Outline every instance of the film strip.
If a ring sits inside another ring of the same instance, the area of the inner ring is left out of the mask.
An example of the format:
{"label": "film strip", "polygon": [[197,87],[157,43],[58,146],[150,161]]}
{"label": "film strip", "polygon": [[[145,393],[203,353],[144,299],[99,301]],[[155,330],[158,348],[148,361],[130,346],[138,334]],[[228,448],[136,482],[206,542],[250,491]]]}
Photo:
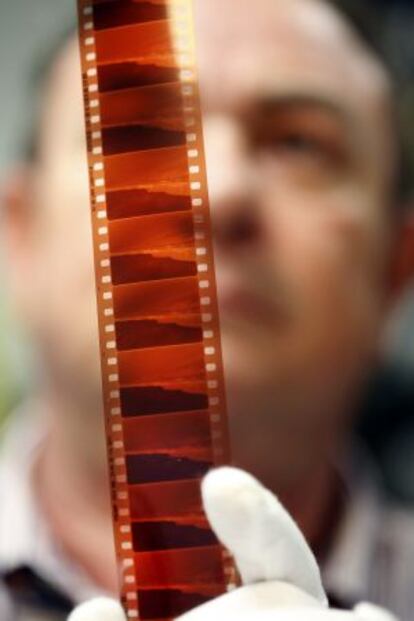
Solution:
{"label": "film strip", "polygon": [[199,100],[195,62],[191,0],[78,0],[80,37],[85,107],[106,428],[109,453],[116,550],[122,568],[121,599],[129,619],[167,621],[235,586],[233,562],[218,543],[203,514],[200,493],[200,479],[211,466],[229,462],[229,444],[226,417],[217,304]]}

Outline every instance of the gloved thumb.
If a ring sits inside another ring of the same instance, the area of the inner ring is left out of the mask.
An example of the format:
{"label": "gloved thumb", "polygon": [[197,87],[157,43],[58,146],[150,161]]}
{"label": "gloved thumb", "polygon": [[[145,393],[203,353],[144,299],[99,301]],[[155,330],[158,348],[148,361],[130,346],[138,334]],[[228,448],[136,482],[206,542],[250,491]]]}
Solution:
{"label": "gloved thumb", "polygon": [[101,597],[89,601],[77,607],[70,615],[66,621],[126,621],[126,617],[123,608],[119,602],[108,598]]}
{"label": "gloved thumb", "polygon": [[204,507],[211,526],[222,543],[233,555],[244,584],[275,581],[286,582],[291,584],[315,598],[322,606],[327,606],[327,599],[324,591],[318,566],[314,557],[301,532],[293,520],[274,495],[249,474],[236,468],[224,467],[211,471],[204,479],[202,485],[202,494]]}

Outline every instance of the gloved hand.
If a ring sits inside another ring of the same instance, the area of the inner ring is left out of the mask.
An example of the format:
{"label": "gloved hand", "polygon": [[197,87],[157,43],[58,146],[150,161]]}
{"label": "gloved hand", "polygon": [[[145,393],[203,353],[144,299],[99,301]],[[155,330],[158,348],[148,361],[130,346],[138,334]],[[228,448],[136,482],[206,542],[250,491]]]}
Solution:
{"label": "gloved hand", "polygon": [[[397,621],[390,613],[369,604],[360,604],[351,612],[329,610],[316,561],[303,536],[294,522],[278,501],[275,496],[250,475],[236,468],[221,468],[208,473],[202,484],[203,505],[211,525],[220,540],[234,556],[244,586],[224,595],[185,614],[178,621]],[[112,600],[98,599],[79,606],[70,616],[68,621],[125,621],[125,616],[120,605]]]}

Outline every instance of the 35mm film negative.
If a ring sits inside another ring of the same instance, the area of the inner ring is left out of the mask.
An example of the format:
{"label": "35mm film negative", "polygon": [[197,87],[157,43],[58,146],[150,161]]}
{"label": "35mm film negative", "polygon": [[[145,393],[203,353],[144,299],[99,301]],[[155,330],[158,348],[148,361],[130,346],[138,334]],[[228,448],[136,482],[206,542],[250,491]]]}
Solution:
{"label": "35mm film negative", "polygon": [[129,618],[168,621],[232,587],[235,579],[232,561],[218,543],[203,514],[200,495],[200,479],[211,466],[230,462],[216,293],[200,109],[197,84],[191,0],[78,0],[80,37],[86,121],[106,429],[108,443],[116,550],[122,569],[121,599]]}

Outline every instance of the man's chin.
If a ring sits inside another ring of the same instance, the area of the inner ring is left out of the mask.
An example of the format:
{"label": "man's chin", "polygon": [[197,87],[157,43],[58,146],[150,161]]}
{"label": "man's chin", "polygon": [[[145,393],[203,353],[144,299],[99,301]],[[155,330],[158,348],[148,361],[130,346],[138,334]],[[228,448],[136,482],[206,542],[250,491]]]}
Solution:
{"label": "man's chin", "polygon": [[226,331],[222,336],[222,340],[223,362],[224,366],[226,387],[244,392],[246,390],[254,390],[255,387],[259,388],[269,373],[267,367],[266,360],[263,354],[263,350],[256,339],[239,338],[238,335],[230,334]]}
{"label": "man's chin", "polygon": [[81,409],[90,412],[89,418],[103,417],[103,399],[102,380],[100,370],[92,373],[91,369],[84,366],[78,365],[76,368],[72,369],[72,373],[68,372],[64,380],[67,388],[66,392],[68,392],[74,402],[77,402],[77,406]]}
{"label": "man's chin", "polygon": [[225,370],[225,389],[228,408],[231,415],[236,412],[239,412],[247,407],[250,408],[255,404],[256,409],[265,391],[265,388],[262,375],[253,370],[250,362],[245,363],[240,360],[227,360],[224,366]]}

